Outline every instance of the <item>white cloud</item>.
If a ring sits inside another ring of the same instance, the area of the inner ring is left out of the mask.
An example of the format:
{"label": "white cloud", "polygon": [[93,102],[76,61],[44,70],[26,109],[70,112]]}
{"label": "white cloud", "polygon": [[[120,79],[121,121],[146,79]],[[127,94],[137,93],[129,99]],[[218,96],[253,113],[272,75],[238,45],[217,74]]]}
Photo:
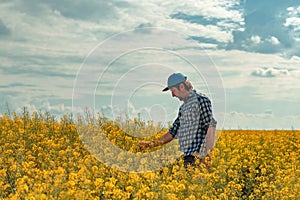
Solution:
{"label": "white cloud", "polygon": [[256,36],[251,36],[251,41],[255,43],[256,44],[262,43],[261,42],[261,38],[259,36],[255,35]]}
{"label": "white cloud", "polygon": [[298,7],[291,7],[287,8],[288,14],[288,18],[286,18],[285,24],[283,25],[292,27],[297,31],[299,31],[300,29],[300,6]]}
{"label": "white cloud", "polygon": [[225,129],[262,129],[261,127],[265,127],[263,129],[299,129],[300,127],[299,120],[300,122],[300,117],[295,115],[282,116],[278,116],[270,111],[258,113],[245,113],[234,111],[225,114]]}
{"label": "white cloud", "polygon": [[[72,79],[84,58],[95,46],[117,33],[138,28],[153,26],[169,29],[190,37],[201,38],[197,41],[201,44],[196,49],[194,44],[182,42],[178,38],[145,34],[137,40],[127,41],[127,46],[131,41],[134,48],[148,39],[172,46],[180,45],[182,52],[187,51],[193,57],[201,57],[198,50],[200,46],[211,50],[212,59],[217,65],[223,79],[224,86],[237,92],[246,88],[250,88],[263,99],[279,99],[286,98],[294,100],[299,99],[299,59],[295,56],[289,60],[273,54],[281,51],[289,55],[296,55],[298,47],[294,43],[299,26],[298,19],[299,7],[294,7],[287,10],[289,14],[285,22],[286,28],[277,21],[283,19],[278,14],[279,7],[285,8],[286,3],[282,1],[275,5],[271,3],[260,2],[257,6],[249,1],[242,5],[243,1],[204,0],[204,1],[193,0],[177,2],[160,0],[146,1],[129,0],[121,2],[93,0],[89,2],[64,0],[42,1],[31,0],[24,2],[18,0],[1,3],[0,8],[0,33],[1,71],[1,80],[5,82],[1,86],[1,99],[5,99],[12,103],[14,109],[26,105],[31,109],[49,109],[55,112],[64,112],[70,109],[67,102],[72,96],[73,79]],[[103,95],[109,95],[116,80],[133,67],[145,63],[167,63],[173,68],[191,75],[197,86],[205,86],[205,81],[199,79],[192,68],[185,66],[173,57],[155,54],[151,57],[130,57],[117,65],[107,74],[107,82],[103,82]],[[140,94],[147,93],[147,99],[155,95],[156,87],[144,87]],[[134,83],[140,86],[141,82],[129,82],[123,81],[119,91],[125,93],[120,90],[128,87],[135,89]],[[165,70],[161,75],[155,77],[155,82],[165,84],[165,79],[169,71]],[[124,44],[120,44],[106,48],[105,55],[112,53]],[[231,42],[228,48],[243,49],[243,51],[216,50]],[[158,69],[147,67],[149,74],[156,74]],[[185,19],[171,16],[177,13],[184,13]],[[17,79],[21,87],[6,88],[14,84]],[[142,111],[142,106],[136,106],[132,112]],[[259,12],[249,13],[252,6],[256,7]],[[146,77],[143,73],[132,76],[135,81],[139,76]],[[270,53],[269,55],[254,53],[247,53],[246,51]],[[95,82],[89,82],[83,87],[95,86]],[[270,79],[260,78],[269,74],[275,76]],[[145,106],[144,112],[150,112],[151,106]],[[93,68],[93,75],[97,75],[98,68]],[[267,11],[263,5],[270,5]],[[251,76],[252,72],[260,76]],[[291,27],[296,32],[289,32]],[[266,88],[270,94],[265,95]],[[267,65],[267,70],[261,67]],[[242,33],[239,38],[237,32]],[[287,73],[282,69],[288,69]]]}
{"label": "white cloud", "polygon": [[[175,4],[170,1],[149,1],[141,3],[140,1],[130,1],[129,6],[125,9],[119,9],[118,13],[121,20],[114,24],[127,28],[133,26],[137,27],[143,24],[150,24],[155,27],[171,28],[176,31],[193,36],[204,36],[209,38],[213,38],[221,42],[227,42],[232,40],[232,31],[240,27],[243,22],[242,13],[238,10],[231,8],[235,5],[238,4],[237,1],[224,1],[207,1],[199,3],[198,1],[194,0],[193,1],[179,2]],[[188,16],[192,17],[194,16],[203,16],[209,18],[214,18],[220,20],[220,23],[223,27],[218,26],[218,24],[206,26],[199,23],[198,24],[171,18],[170,16],[175,13],[184,13]]]}
{"label": "white cloud", "polygon": [[[238,49],[251,52],[255,52],[267,54],[273,54],[277,53],[284,57],[290,58],[295,55],[299,55],[299,48],[298,39],[300,36],[297,26],[298,22],[296,22],[295,17],[299,18],[295,7],[290,7],[293,3],[286,1],[277,1],[276,3],[269,1],[261,1],[257,2],[251,1],[246,1],[244,4],[244,12],[245,30],[237,30],[233,32],[233,42],[227,44],[227,49]],[[251,37],[256,35],[260,37],[260,41],[259,39]],[[294,4],[298,6],[295,2]]]}
{"label": "white cloud", "polygon": [[71,113],[72,111],[71,102],[65,99],[59,102],[56,102],[56,97],[52,97],[51,95],[47,96],[41,96],[37,95],[33,92],[28,91],[20,94],[19,93],[15,93],[15,95],[9,94],[11,95],[6,95],[1,97],[2,101],[0,102],[1,108],[1,109],[5,111],[8,109],[12,112],[21,113],[23,112],[24,108],[31,113],[34,112],[49,112],[59,117],[63,116],[66,112]]}
{"label": "white cloud", "polygon": [[296,17],[289,17],[291,18],[287,18],[285,24],[283,25],[287,26],[291,26],[295,28],[294,29],[297,31],[300,30],[300,18]]}
{"label": "white cloud", "polygon": [[172,121],[175,116],[170,117],[172,118],[167,119],[167,115],[169,114],[166,110],[162,104],[156,104],[146,107],[148,106],[139,107],[129,100],[127,103],[127,107],[123,108],[125,107],[120,108],[119,106],[115,105],[110,105],[102,106],[100,109],[100,113],[106,117],[110,119],[114,119],[128,117],[131,119],[136,118],[140,118],[140,120],[144,121],[148,121],[152,120],[155,123],[162,122],[165,127],[167,127],[167,120],[171,120]]}
{"label": "white cloud", "polygon": [[280,41],[278,40],[279,39],[273,36],[271,36],[271,37],[267,39],[271,44],[275,45],[279,45],[280,43]]}
{"label": "white cloud", "polygon": [[[271,100],[280,100],[284,101],[286,100],[296,102],[300,100],[300,82],[299,78],[300,70],[299,66],[300,58],[296,56],[290,59],[287,59],[277,55],[252,53],[240,51],[211,51],[209,54],[216,65],[223,80],[223,84],[226,91],[226,96],[231,96],[227,92],[229,91],[241,96],[248,95],[249,100],[252,98],[259,98],[260,101]],[[267,79],[266,76],[273,76]],[[238,102],[239,96],[238,95],[236,96]]]}
{"label": "white cloud", "polygon": [[283,76],[287,76],[289,75],[289,71],[288,69],[284,69],[269,67],[271,68],[259,68],[252,72],[251,74],[255,76],[264,77],[270,77]]}
{"label": "white cloud", "polygon": [[174,8],[171,10],[174,12],[183,12],[192,15],[199,15],[199,14],[207,17],[210,18],[231,19],[233,21],[238,23],[242,23],[243,22],[242,13],[238,10],[233,9],[232,7],[235,7],[239,5],[239,1],[225,1],[215,1],[205,0],[200,2],[193,0],[189,0],[191,1],[186,1],[181,3],[175,4],[170,2],[168,5],[173,4]]}

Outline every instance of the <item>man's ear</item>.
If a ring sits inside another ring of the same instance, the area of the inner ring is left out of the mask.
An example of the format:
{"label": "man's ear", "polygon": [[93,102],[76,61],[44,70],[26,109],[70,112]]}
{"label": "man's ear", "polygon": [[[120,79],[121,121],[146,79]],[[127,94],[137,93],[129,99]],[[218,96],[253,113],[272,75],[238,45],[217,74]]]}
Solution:
{"label": "man's ear", "polygon": [[180,90],[184,90],[185,88],[184,84],[182,83],[181,82],[179,86]]}

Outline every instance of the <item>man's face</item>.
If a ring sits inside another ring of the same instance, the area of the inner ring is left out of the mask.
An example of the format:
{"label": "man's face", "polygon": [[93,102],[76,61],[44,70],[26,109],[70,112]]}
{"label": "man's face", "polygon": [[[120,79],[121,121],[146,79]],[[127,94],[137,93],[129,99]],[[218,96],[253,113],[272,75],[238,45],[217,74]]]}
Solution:
{"label": "man's face", "polygon": [[182,91],[178,89],[178,88],[174,86],[175,87],[171,87],[170,90],[172,94],[172,97],[176,97],[180,100],[183,100]]}

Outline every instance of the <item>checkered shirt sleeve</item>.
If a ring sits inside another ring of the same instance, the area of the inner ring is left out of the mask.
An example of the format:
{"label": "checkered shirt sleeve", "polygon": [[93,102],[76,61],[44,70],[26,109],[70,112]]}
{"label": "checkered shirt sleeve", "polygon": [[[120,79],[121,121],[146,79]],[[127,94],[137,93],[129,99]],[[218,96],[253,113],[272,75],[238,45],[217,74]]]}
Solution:
{"label": "checkered shirt sleeve", "polygon": [[170,133],[173,137],[174,138],[176,137],[178,130],[180,126],[180,125],[181,109],[180,107],[178,115],[174,122],[173,122],[172,126],[169,130]]}

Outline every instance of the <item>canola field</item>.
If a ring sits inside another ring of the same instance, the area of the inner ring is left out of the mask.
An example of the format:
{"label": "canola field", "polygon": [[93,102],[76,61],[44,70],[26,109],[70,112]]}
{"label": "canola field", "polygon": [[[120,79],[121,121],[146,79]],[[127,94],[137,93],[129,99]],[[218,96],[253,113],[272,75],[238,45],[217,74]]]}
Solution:
{"label": "canola field", "polygon": [[[181,160],[176,161],[156,170],[144,172],[127,172],[121,171],[101,162],[87,150],[77,129],[84,129],[90,139],[97,145],[97,130],[88,135],[90,127],[96,127],[114,144],[127,151],[137,153],[136,143],[142,139],[125,133],[135,131],[145,135],[150,132],[158,133],[151,137],[157,137],[167,131],[149,122],[140,122],[136,119],[128,119],[124,122],[116,121],[110,121],[102,117],[91,120],[86,120],[79,127],[68,114],[61,119],[57,119],[49,114],[33,113],[24,112],[23,114],[10,116],[3,114],[0,120],[0,199],[123,199],[168,199],[172,200],[179,199],[197,200],[206,199],[300,199],[300,152],[299,148],[300,140],[300,131],[292,130],[226,130],[218,131],[218,139],[214,149],[211,153],[210,169],[206,169],[204,165],[199,163],[194,167],[185,168]],[[127,159],[121,162],[140,162]],[[106,149],[99,147],[105,153]]]}

